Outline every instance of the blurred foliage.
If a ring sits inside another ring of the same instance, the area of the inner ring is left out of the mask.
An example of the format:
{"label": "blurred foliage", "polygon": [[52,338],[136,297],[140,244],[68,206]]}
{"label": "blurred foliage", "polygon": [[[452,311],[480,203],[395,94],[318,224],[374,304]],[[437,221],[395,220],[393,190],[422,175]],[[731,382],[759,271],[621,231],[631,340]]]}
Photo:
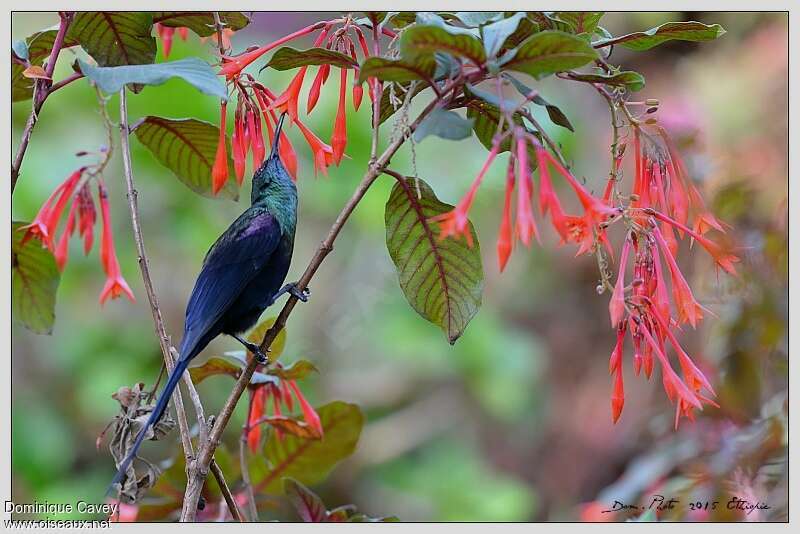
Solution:
{"label": "blurred foliage", "polygon": [[[720,317],[687,334],[686,350],[700,359],[719,394],[720,409],[709,409],[674,432],[669,403],[648,383],[630,383],[629,408],[616,426],[610,424],[607,362],[614,338],[606,323],[606,300],[595,295],[596,267],[589,258],[572,259],[572,251],[555,247],[556,237],[545,231],[545,246],[515,254],[502,277],[497,272],[493,246],[484,247],[484,306],[454,348],[442,342],[439,329],[409,311],[385,246],[384,207],[394,180],[381,177],[358,208],[313,284],[314,305],[298,307],[288,327],[285,362],[305,358],[320,369],[303,383],[314,406],[338,399],[358,404],[365,412],[365,425],[356,452],[315,491],[326,504],[353,503],[370,516],[393,515],[405,520],[607,520],[591,513],[621,498],[647,505],[653,493],[676,495],[684,504],[695,500],[728,501],[732,494],[768,502],[772,509],[745,518],[784,519],[787,495],[786,396],[788,390],[787,85],[788,18],[785,14],[609,13],[602,22],[616,36],[677,19],[722,24],[729,32],[712,44],[671,41],[646,53],[615,48],[614,61],[644,74],[648,84],[636,97],[660,99],[659,119],[679,139],[688,167],[741,247],[740,279],[717,278],[707,259],[697,255],[691,277],[699,298]],[[116,300],[101,308],[96,301],[104,280],[94,251],[85,259],[76,248],[60,281],[53,336],[38,336],[13,324],[12,407],[12,493],[15,501],[98,502],[115,469],[108,454],[94,450],[95,439],[119,408],[110,394],[139,380],[151,387],[159,371],[160,353],[137,268],[118,153],[106,176],[120,263],[139,301]],[[135,140],[132,147],[144,236],[168,332],[179,336],[186,299],[206,250],[249,200],[245,189],[237,202],[194,195]],[[78,150],[97,151],[106,140],[94,92],[78,81],[64,88],[44,106],[13,198],[12,219],[30,221],[45,198],[79,163]],[[369,155],[370,110],[364,105],[348,122],[348,158],[326,178],[313,179],[305,150],[300,152],[300,222],[290,278],[295,280],[360,177]],[[597,169],[607,169],[610,134],[605,104],[582,85],[547,79],[537,86],[545,98],[565,112],[576,132],[549,125],[544,106],[536,114],[593,190],[602,187]],[[392,158],[395,170],[426,179],[444,202],[455,203],[480,166],[486,152],[477,138],[453,142],[432,137]],[[218,122],[219,100],[189,90],[183,81],[169,81],[128,98],[132,122],[149,115]],[[325,16],[286,12],[255,14],[253,23],[232,38],[238,51]],[[498,228],[504,168],[500,164],[490,170],[471,214],[477,233],[489,240]],[[15,13],[11,37],[21,39],[58,22],[54,13]],[[218,411],[228,394],[230,378],[213,376],[198,386],[208,413]],[[332,127],[336,99],[323,97],[308,124],[326,138]],[[185,42],[175,39],[170,59],[214,53],[193,35]],[[12,106],[12,139],[19,139],[30,109],[25,103]],[[686,506],[657,519],[743,519],[743,515],[691,515]],[[209,358],[240,347],[229,339],[219,339],[204,352]],[[285,87],[292,73],[269,70],[262,75],[271,87]],[[147,445],[147,455],[167,459],[176,448],[175,443]],[[271,517],[297,521],[297,513],[267,501]],[[66,51],[55,77],[69,74],[73,51]],[[241,402],[230,427],[241,428],[246,409]],[[235,450],[237,436],[231,431],[227,450]],[[117,98],[108,105],[116,120]],[[381,129],[390,134],[392,118]]]}

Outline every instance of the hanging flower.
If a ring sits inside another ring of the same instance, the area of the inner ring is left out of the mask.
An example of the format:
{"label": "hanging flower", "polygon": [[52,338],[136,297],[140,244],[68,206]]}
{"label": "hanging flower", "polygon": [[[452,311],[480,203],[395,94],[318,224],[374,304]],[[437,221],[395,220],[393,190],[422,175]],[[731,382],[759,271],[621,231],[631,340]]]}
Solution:
{"label": "hanging flower", "polygon": [[501,272],[504,270],[513,249],[513,240],[511,220],[511,211],[512,195],[515,183],[514,168],[510,161],[507,173],[504,204],[502,219],[497,244],[497,248],[499,268]]}
{"label": "hanging flower", "polygon": [[228,162],[226,136],[226,111],[227,103],[221,100],[221,115],[219,131],[219,137],[216,155],[214,164],[212,168],[212,192],[216,195],[224,186],[228,178]]}
{"label": "hanging flower", "polygon": [[124,294],[133,302],[135,302],[135,298],[130,288],[121,273],[119,263],[116,254],[113,239],[113,234],[111,224],[109,203],[106,189],[102,182],[98,182],[98,195],[101,209],[102,225],[101,250],[100,254],[103,267],[107,277],[106,282],[100,296],[100,303],[103,305],[108,298],[114,299],[119,297]]}
{"label": "hanging flower", "polygon": [[72,197],[85,168],[84,166],[74,172],[61,184],[53,192],[42,206],[31,224],[19,228],[18,231],[25,231],[22,241],[23,244],[34,237],[40,240],[51,252],[55,252],[54,237],[62,212]]}

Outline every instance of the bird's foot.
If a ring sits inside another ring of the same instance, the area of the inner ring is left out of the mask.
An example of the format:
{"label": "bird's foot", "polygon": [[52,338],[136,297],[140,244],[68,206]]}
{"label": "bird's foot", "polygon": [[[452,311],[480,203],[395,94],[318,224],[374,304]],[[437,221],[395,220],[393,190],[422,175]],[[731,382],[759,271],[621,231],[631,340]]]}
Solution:
{"label": "bird's foot", "polygon": [[296,282],[287,284],[279,291],[275,298],[285,293],[288,293],[303,302],[308,302],[311,292],[309,288],[306,288],[301,291],[298,287]]}
{"label": "bird's foot", "polygon": [[265,364],[269,361],[267,356],[261,349],[259,345],[250,342],[244,339],[237,335],[232,336],[239,341],[248,351],[254,354],[260,364]]}

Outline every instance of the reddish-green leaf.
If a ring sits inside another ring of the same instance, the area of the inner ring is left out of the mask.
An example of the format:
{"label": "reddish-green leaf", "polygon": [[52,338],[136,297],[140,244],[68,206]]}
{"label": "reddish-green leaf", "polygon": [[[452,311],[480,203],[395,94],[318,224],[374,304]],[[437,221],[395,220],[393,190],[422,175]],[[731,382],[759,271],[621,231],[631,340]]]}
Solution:
{"label": "reddish-green leaf", "polygon": [[13,222],[12,227],[11,269],[12,273],[12,317],[37,334],[51,334],[55,316],[54,312],[56,294],[60,279],[60,274],[52,253],[37,239],[30,239],[23,246],[22,241],[25,231],[17,231],[27,223]]}
{"label": "reddish-green leaf", "polygon": [[[211,185],[211,172],[215,159],[219,135],[219,131],[217,127],[209,123],[195,119],[171,119],[153,116],[148,116],[135,126],[134,132],[137,138],[158,160],[175,174],[181,182],[197,193],[209,197],[213,197]],[[230,178],[218,196],[234,199],[238,199],[238,190],[235,183],[232,162],[229,156],[228,161]],[[226,144],[230,145],[226,137]]]}
{"label": "reddish-green leaf", "polygon": [[328,514],[324,503],[315,493],[294,479],[288,477],[283,480],[284,491],[303,522],[326,522]]}
{"label": "reddish-green leaf", "polygon": [[400,48],[403,59],[412,60],[421,55],[432,55],[436,52],[442,52],[467,58],[479,65],[486,61],[486,56],[483,45],[479,39],[468,33],[452,33],[440,26],[428,25],[416,25],[404,31],[400,39]]}
{"label": "reddish-green leaf", "polygon": [[638,91],[645,87],[645,82],[644,76],[637,72],[633,71],[623,71],[613,74],[591,73],[577,73],[570,75],[571,78],[582,81],[593,83],[598,83],[617,86],[625,86],[631,91]]}
{"label": "reddish-green leaf", "polygon": [[264,422],[277,429],[300,438],[320,440],[322,436],[318,432],[318,431],[304,421],[285,416],[280,416],[276,415],[267,417]]}
{"label": "reddish-green leaf", "polygon": [[282,482],[283,477],[291,477],[305,484],[313,484],[323,480],[336,463],[352,454],[358,441],[363,425],[363,416],[357,405],[337,401],[325,405],[317,409],[324,429],[324,437],[320,440],[302,438],[291,435],[283,435],[281,440],[272,432],[265,447],[263,456],[257,456],[252,459],[253,472],[251,476],[256,492],[265,492],[271,494],[281,494],[284,490]]}
{"label": "reddish-green leaf", "polygon": [[594,44],[596,48],[618,44],[629,49],[639,51],[647,50],[670,40],[677,40],[699,42],[713,40],[725,33],[725,29],[720,24],[707,25],[699,22],[689,21],[687,22],[669,22],[642,32],[637,32],[614,38],[605,39]]}
{"label": "reddish-green leaf", "polygon": [[197,384],[211,376],[218,375],[228,375],[234,378],[238,378],[241,372],[241,366],[235,364],[225,359],[212,357],[203,364],[199,366],[194,366],[189,368],[189,372],[193,382]]}
{"label": "reddish-green leaf", "polygon": [[[212,12],[197,12],[185,11],[183,12],[176,11],[172,12],[157,12],[153,13],[153,22],[161,24],[168,27],[184,27],[188,28],[201,37],[206,37],[215,33],[215,20]],[[220,20],[226,29],[237,31],[247,26],[250,22],[249,17],[243,13],[235,11],[231,12],[222,11],[218,13]]]}
{"label": "reddish-green leaf", "polygon": [[454,207],[438,200],[432,189],[423,181],[402,180],[395,184],[385,208],[386,241],[389,253],[397,269],[400,285],[408,302],[423,318],[441,327],[452,345],[461,336],[469,322],[481,305],[483,285],[483,273],[478,239],[470,222],[469,229],[474,245],[470,248],[462,237],[439,240],[440,226],[430,218],[450,211]]}
{"label": "reddish-green leaf", "polygon": [[409,82],[415,80],[422,80],[428,82],[433,79],[436,68],[436,62],[433,55],[421,55],[408,60],[400,59],[395,60],[379,57],[370,57],[365,60],[360,67],[358,83],[363,83],[369,77],[374,77],[382,81],[403,82]]}
{"label": "reddish-green leaf", "polygon": [[313,48],[305,50],[298,50],[291,47],[282,47],[274,53],[265,67],[270,67],[279,71],[294,69],[298,67],[327,64],[333,67],[344,68],[351,68],[358,67],[358,63],[354,59],[347,55],[335,51],[322,48]]}
{"label": "reddish-green leaf", "polygon": [[536,78],[540,78],[554,73],[580,67],[598,58],[597,53],[587,41],[579,37],[561,31],[551,30],[535,34],[518,47],[508,60],[503,63],[502,68],[526,73]]}
{"label": "reddish-green leaf", "polygon": [[593,34],[605,12],[556,12],[553,16],[558,20],[562,21],[568,24],[573,32],[577,34],[585,33],[589,34]]}
{"label": "reddish-green leaf", "polygon": [[75,17],[67,33],[68,37],[78,42],[95,60],[99,66],[111,66],[145,64],[154,62],[157,49],[155,39],[152,35],[153,13],[128,11],[122,12],[100,11],[98,12],[79,12]]}
{"label": "reddish-green leaf", "polygon": [[[28,59],[32,65],[42,65],[46,58],[50,55],[55,38],[57,34],[57,29],[53,28],[34,33],[25,40],[27,47],[27,51]],[[11,68],[11,98],[13,102],[29,99],[32,95],[33,81],[23,76],[24,66],[12,61]],[[77,45],[76,41],[68,36],[64,44],[63,48],[68,48]]]}
{"label": "reddish-green leaf", "polygon": [[318,372],[317,368],[310,362],[306,360],[298,360],[288,367],[284,368],[277,368],[269,371],[270,375],[271,374],[285,380],[300,380],[306,377],[312,372]]}

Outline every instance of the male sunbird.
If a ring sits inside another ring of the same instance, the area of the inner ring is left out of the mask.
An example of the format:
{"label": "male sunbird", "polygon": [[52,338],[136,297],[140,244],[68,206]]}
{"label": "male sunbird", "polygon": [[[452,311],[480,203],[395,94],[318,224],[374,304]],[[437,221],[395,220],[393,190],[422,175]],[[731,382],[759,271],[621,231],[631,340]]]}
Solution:
{"label": "male sunbird", "polygon": [[179,358],[145,426],[139,433],[132,448],[120,466],[108,490],[125,478],[147,431],[161,419],[171,397],[190,361],[221,333],[235,338],[265,364],[267,359],[258,346],[243,339],[242,334],[253,326],[263,311],[281,295],[288,292],[304,302],[308,299],[308,291],[300,292],[295,284],[282,285],[287,274],[292,256],[297,217],[297,189],[281,161],[277,151],[285,112],[277,125],[269,157],[255,173],[252,181],[251,204],[225,231],[212,246],[207,253],[187,305],[184,330]]}

